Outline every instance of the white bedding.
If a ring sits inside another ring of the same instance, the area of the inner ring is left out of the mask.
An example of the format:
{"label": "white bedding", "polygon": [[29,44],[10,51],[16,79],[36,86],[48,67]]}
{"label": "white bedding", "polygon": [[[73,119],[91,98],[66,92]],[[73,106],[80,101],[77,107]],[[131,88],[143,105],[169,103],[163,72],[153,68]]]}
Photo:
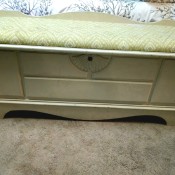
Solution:
{"label": "white bedding", "polygon": [[122,16],[136,21],[145,22],[151,22],[160,21],[163,19],[175,19],[175,3],[155,3],[138,1],[116,0],[112,0],[112,3],[108,1],[106,3],[105,0],[99,0],[101,3],[89,3],[86,1],[81,2],[76,4],[70,5],[72,6],[64,10],[67,12],[76,11],[99,11],[105,13],[110,13],[110,14]]}

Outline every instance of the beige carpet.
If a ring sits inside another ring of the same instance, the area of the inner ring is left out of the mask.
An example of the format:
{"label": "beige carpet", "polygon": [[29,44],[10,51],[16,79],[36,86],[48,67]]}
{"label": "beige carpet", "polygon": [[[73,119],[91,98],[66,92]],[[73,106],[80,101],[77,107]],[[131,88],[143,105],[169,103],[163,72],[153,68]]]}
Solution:
{"label": "beige carpet", "polygon": [[83,122],[61,121],[22,119],[8,119],[0,121],[0,175],[175,175],[175,127],[166,126],[151,124],[107,123]]}

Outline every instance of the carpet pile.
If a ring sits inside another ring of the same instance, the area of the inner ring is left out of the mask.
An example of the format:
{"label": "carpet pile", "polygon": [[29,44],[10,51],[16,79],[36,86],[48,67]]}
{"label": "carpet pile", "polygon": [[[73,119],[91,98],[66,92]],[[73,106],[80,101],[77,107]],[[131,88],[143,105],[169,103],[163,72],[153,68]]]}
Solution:
{"label": "carpet pile", "polygon": [[156,124],[122,123],[89,122],[68,121],[50,120],[23,119],[1,119],[0,124],[0,175],[175,175],[175,127],[171,126],[165,126]]}

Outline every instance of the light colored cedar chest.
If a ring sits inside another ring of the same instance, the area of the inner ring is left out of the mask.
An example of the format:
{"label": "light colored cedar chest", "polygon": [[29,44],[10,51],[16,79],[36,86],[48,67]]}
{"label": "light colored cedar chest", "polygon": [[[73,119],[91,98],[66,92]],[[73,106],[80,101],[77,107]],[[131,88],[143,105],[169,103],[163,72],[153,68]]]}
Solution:
{"label": "light colored cedar chest", "polygon": [[[90,49],[72,49],[32,46],[9,46],[1,46],[0,57],[0,116],[3,117],[7,112],[15,110],[29,110],[48,113],[65,117],[78,119],[89,120],[109,119],[133,116],[138,116],[142,115],[163,117],[169,125],[175,125],[175,55],[173,54],[142,52],[102,51]],[[93,71],[93,66],[99,64],[101,60],[106,60],[106,65],[100,70]],[[79,68],[76,63],[82,58],[86,62]],[[82,69],[87,66],[88,62],[92,71],[86,71]],[[75,62],[71,60],[75,58]]]}

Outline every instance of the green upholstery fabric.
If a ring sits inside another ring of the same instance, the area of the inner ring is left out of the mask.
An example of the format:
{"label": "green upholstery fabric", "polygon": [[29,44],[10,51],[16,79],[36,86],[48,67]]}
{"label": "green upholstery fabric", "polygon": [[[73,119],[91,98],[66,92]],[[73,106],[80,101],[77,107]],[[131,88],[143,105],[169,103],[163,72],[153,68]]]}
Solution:
{"label": "green upholstery fabric", "polygon": [[171,21],[171,25],[159,25],[159,23],[144,24],[140,23],[125,23],[89,21],[78,20],[68,19],[62,19],[50,17],[30,17],[23,15],[9,15],[6,14],[0,15],[0,43],[3,44],[28,45],[43,46],[64,47],[69,48],[82,48],[97,49],[114,50],[137,51],[162,52],[175,52],[175,22]]}

